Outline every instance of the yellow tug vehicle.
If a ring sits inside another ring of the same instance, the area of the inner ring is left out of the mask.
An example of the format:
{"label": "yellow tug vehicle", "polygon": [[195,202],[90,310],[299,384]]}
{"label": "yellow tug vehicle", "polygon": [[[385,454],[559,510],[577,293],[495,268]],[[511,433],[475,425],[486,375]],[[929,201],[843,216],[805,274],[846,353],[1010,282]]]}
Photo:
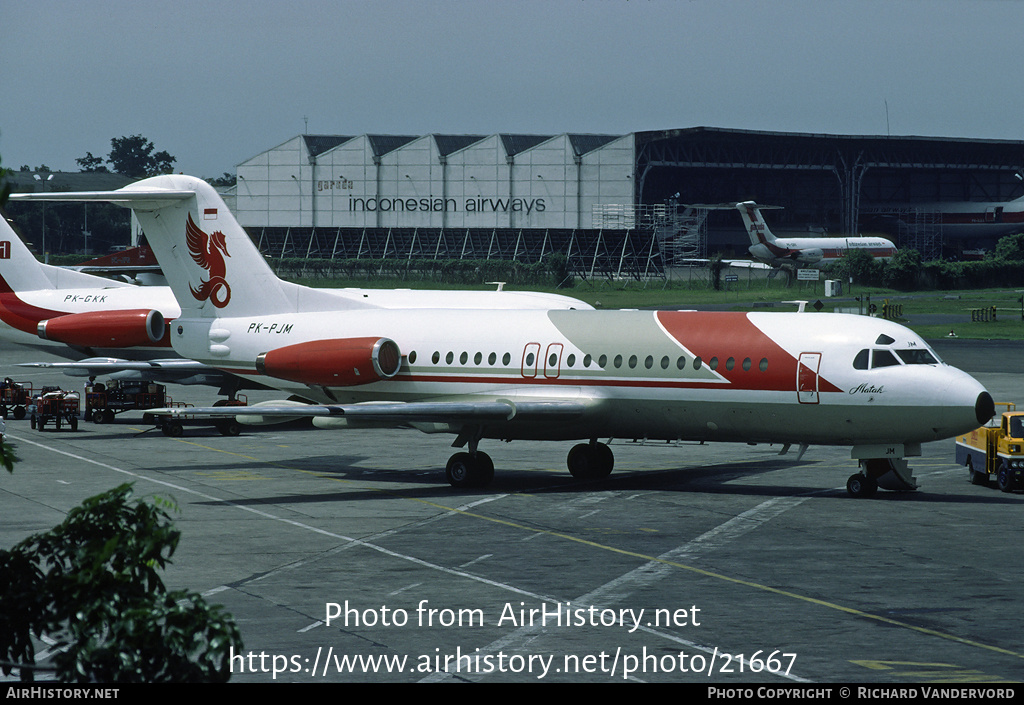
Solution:
{"label": "yellow tug vehicle", "polygon": [[1016,412],[1015,403],[997,402],[995,406],[1007,409],[1001,414],[995,416],[985,425],[956,438],[956,462],[967,467],[972,484],[987,485],[994,479],[999,489],[1005,492],[1024,490],[1024,412]]}

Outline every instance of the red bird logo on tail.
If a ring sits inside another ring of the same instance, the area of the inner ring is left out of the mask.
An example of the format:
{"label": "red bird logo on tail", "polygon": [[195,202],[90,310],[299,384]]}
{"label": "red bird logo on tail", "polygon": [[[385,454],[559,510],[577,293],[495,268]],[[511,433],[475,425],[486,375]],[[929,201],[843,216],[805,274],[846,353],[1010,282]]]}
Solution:
{"label": "red bird logo on tail", "polygon": [[199,301],[210,300],[217,308],[222,308],[228,304],[231,294],[230,286],[225,279],[226,267],[224,257],[231,257],[227,251],[225,234],[220,231],[215,231],[209,236],[195,224],[189,212],[186,228],[186,241],[193,260],[200,266],[210,272],[210,279],[202,281],[198,290],[190,286],[191,293]]}

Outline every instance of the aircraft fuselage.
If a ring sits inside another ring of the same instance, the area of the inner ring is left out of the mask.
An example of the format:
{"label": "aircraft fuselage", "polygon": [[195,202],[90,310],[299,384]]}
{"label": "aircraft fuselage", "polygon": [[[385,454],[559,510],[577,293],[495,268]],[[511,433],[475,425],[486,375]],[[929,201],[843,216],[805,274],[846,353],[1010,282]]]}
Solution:
{"label": "aircraft fuselage", "polygon": [[[978,403],[985,389],[967,374],[939,362],[926,343],[909,330],[891,322],[843,314],[610,311],[369,311],[281,314],[252,318],[180,319],[172,325],[171,342],[178,353],[321,404],[437,400],[471,397],[475,400],[562,400],[582,403],[587,410],[578,418],[556,423],[487,422],[480,437],[558,439],[606,437],[853,445],[894,443],[913,444],[949,437],[978,425]],[[260,374],[254,362],[261,353],[311,341],[361,337],[392,339],[402,352],[401,366],[393,377],[364,384],[335,385],[278,379]],[[859,353],[876,349],[887,351],[895,362],[890,366],[855,368]],[[411,424],[424,431],[454,432],[455,424]]]}

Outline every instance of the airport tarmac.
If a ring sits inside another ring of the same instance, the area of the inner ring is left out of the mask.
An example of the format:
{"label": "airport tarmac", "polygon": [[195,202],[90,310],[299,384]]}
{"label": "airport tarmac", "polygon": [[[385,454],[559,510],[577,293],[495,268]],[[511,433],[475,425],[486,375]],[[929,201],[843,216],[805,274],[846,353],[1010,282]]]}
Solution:
{"label": "airport tarmac", "polygon": [[[104,426],[83,422],[77,431],[32,431],[28,420],[6,422],[21,461],[12,475],[0,474],[0,547],[56,525],[74,504],[124,482],[133,482],[138,496],[158,495],[176,500],[182,539],[164,582],[201,593],[233,614],[246,646],[233,668],[233,682],[556,682],[843,683],[994,683],[1024,680],[1024,616],[1015,605],[1020,592],[1023,496],[972,485],[954,461],[953,440],[929,444],[912,464],[921,490],[907,493],[880,492],[873,500],[851,499],[844,486],[856,466],[845,448],[811,447],[800,461],[777,446],[615,444],[616,470],[606,481],[575,482],[564,467],[570,443],[484,443],[497,468],[494,484],[478,491],[453,491],[443,477],[452,438],[402,430],[324,431],[261,426],[227,438],[211,428],[189,428],[181,439],[146,430],[137,411]],[[954,340],[937,343],[940,356],[974,374],[998,400],[1024,401],[1024,345]],[[51,358],[36,351],[0,344],[0,376],[81,389],[84,380],[14,365]],[[212,388],[168,386],[174,398],[206,405],[215,399]]]}

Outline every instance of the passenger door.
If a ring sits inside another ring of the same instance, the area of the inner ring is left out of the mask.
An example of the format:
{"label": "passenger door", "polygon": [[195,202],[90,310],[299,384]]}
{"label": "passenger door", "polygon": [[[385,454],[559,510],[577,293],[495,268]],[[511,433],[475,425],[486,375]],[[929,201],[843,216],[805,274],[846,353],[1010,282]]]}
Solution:
{"label": "passenger door", "polygon": [[819,404],[819,393],[818,376],[821,359],[821,353],[805,353],[800,354],[797,371],[797,383],[798,401],[802,404]]}

